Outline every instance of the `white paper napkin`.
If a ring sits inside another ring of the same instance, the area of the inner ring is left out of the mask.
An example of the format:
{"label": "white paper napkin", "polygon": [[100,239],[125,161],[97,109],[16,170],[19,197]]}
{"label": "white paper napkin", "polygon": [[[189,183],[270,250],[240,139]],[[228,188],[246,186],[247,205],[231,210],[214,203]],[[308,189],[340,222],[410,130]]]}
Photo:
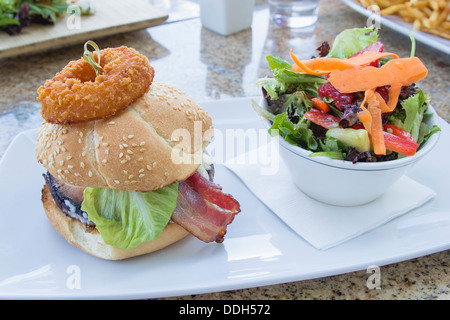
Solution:
{"label": "white paper napkin", "polygon": [[[344,207],[329,205],[315,200],[302,193],[291,180],[288,170],[280,158],[277,174],[264,174],[263,168],[258,163],[233,159],[223,164],[236,174],[257,197],[291,228],[299,235],[317,249],[325,250],[349,240],[378,227],[393,219],[410,211],[424,204],[435,196],[436,192],[404,175],[382,196],[368,204],[354,207]],[[262,153],[257,148],[244,155],[241,155],[241,159],[251,159],[253,153]]]}

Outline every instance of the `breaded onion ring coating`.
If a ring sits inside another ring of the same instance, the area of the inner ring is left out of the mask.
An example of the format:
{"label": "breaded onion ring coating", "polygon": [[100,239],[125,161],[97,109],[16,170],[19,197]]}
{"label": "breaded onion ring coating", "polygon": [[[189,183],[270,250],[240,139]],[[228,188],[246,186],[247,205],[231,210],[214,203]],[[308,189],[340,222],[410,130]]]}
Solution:
{"label": "breaded onion ring coating", "polygon": [[[102,49],[100,53],[102,72],[97,76],[91,65],[83,59],[72,61],[51,79],[46,81],[37,91],[39,95],[37,99],[41,104],[41,115],[46,121],[51,123],[66,124],[84,122],[110,117],[125,109],[148,91],[153,80],[154,70],[150,65],[147,58],[132,48],[123,47]],[[97,55],[94,51],[93,57],[97,62]]]}

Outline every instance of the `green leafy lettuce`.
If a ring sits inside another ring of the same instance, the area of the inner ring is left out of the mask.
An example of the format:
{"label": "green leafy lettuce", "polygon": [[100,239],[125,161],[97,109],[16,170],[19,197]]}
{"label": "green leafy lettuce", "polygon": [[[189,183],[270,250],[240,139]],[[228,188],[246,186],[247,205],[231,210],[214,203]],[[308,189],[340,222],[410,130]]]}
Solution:
{"label": "green leafy lettuce", "polygon": [[401,102],[401,108],[397,107],[393,114],[389,118],[390,122],[399,127],[409,132],[417,143],[420,144],[427,140],[432,134],[441,130],[436,126],[430,127],[425,123],[427,119],[431,114],[427,113],[428,107],[430,102],[429,95],[424,93],[422,89],[416,89],[416,93],[408,98]]}
{"label": "green leafy lettuce", "polygon": [[90,220],[94,222],[106,244],[125,249],[131,249],[136,247],[144,241],[152,241],[159,237],[165,226],[169,223],[171,216],[177,205],[178,189],[178,181],[172,184],[157,190],[148,192],[126,191],[113,189],[95,188],[86,188],[84,192],[84,199],[81,209],[87,213]]}
{"label": "green leafy lettuce", "polygon": [[337,58],[342,59],[347,58],[356,53],[367,47],[367,46],[377,42],[378,36],[378,29],[371,27],[367,28],[358,28],[348,29],[343,31],[337,35],[329,52],[326,58]]}
{"label": "green leafy lettuce", "polygon": [[1,26],[12,25],[19,25],[19,21],[15,17],[16,13],[18,12],[18,8],[16,2],[18,1],[14,0],[0,0],[0,28]]}
{"label": "green leafy lettuce", "polygon": [[416,90],[417,93],[411,96],[400,104],[405,111],[406,116],[403,125],[403,129],[409,132],[413,137],[416,142],[418,141],[420,126],[422,122],[424,113],[428,108],[429,102],[429,94],[424,94],[422,90]]}
{"label": "green leafy lettuce", "polygon": [[275,116],[275,118],[269,132],[272,136],[281,135],[289,144],[300,146],[306,149],[311,150],[316,150],[318,147],[318,142],[314,135],[313,131],[308,128],[309,121],[301,121],[296,124],[286,119],[287,117],[287,113],[283,113]]}
{"label": "green leafy lettuce", "polygon": [[292,71],[292,65],[286,61],[279,57],[270,55],[266,57],[269,66],[273,72],[273,78],[263,78],[258,80],[257,84],[262,86],[267,92],[272,100],[277,100],[282,93],[297,91],[302,91],[311,96],[312,97],[317,97],[317,90],[319,86],[327,82],[323,76],[318,76],[299,73]]}

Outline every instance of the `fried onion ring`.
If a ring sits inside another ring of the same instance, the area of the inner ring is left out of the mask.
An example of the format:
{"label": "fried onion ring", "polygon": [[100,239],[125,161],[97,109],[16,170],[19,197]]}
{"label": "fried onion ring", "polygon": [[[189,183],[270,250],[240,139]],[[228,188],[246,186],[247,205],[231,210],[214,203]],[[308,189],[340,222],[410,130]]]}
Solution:
{"label": "fried onion ring", "polygon": [[[41,102],[41,115],[46,121],[51,123],[66,124],[84,122],[110,117],[116,114],[127,107],[145,94],[149,89],[154,77],[154,70],[150,65],[147,58],[132,48],[124,47],[108,48],[100,51],[102,72],[97,76],[91,65],[83,59],[72,61],[51,79],[46,81],[37,91],[38,95],[37,101]],[[97,62],[97,55],[94,51],[93,57]]]}

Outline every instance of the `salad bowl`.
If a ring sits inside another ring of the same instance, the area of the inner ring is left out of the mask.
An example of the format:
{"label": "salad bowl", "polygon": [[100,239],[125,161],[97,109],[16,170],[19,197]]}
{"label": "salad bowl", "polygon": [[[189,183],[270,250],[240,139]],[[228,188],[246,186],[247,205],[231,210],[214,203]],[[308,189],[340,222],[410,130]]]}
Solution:
{"label": "salad bowl", "polygon": [[260,78],[257,82],[262,88],[263,97],[259,106],[254,105],[254,110],[265,119],[271,136],[280,136],[280,154],[290,172],[295,185],[306,194],[319,201],[338,206],[357,206],[373,201],[384,193],[418,161],[429,154],[438,141],[440,129],[438,116],[430,104],[429,94],[424,92],[416,83],[427,76],[428,70],[421,60],[415,56],[413,38],[410,57],[403,58],[392,52],[386,51],[376,28],[350,28],[337,35],[331,47],[326,41],[317,48],[318,57],[302,61],[290,50],[291,63],[278,56],[266,56],[267,62],[273,73],[273,77]]}
{"label": "salad bowl", "polygon": [[[325,156],[311,156],[313,152],[291,144],[283,139],[278,139],[280,146],[280,155],[291,175],[293,182],[303,193],[316,200],[327,204],[339,206],[356,206],[366,204],[376,199],[386,192],[391,185],[408,172],[413,165],[429,154],[439,140],[440,132],[436,132],[422,145],[414,155],[388,161],[378,162],[353,162],[345,160],[335,159]],[[427,122],[428,126],[439,125],[439,118],[435,110],[430,105],[427,111],[433,115]],[[269,105],[263,97],[259,104],[266,111]],[[267,130],[272,126],[271,122],[263,117]]]}

